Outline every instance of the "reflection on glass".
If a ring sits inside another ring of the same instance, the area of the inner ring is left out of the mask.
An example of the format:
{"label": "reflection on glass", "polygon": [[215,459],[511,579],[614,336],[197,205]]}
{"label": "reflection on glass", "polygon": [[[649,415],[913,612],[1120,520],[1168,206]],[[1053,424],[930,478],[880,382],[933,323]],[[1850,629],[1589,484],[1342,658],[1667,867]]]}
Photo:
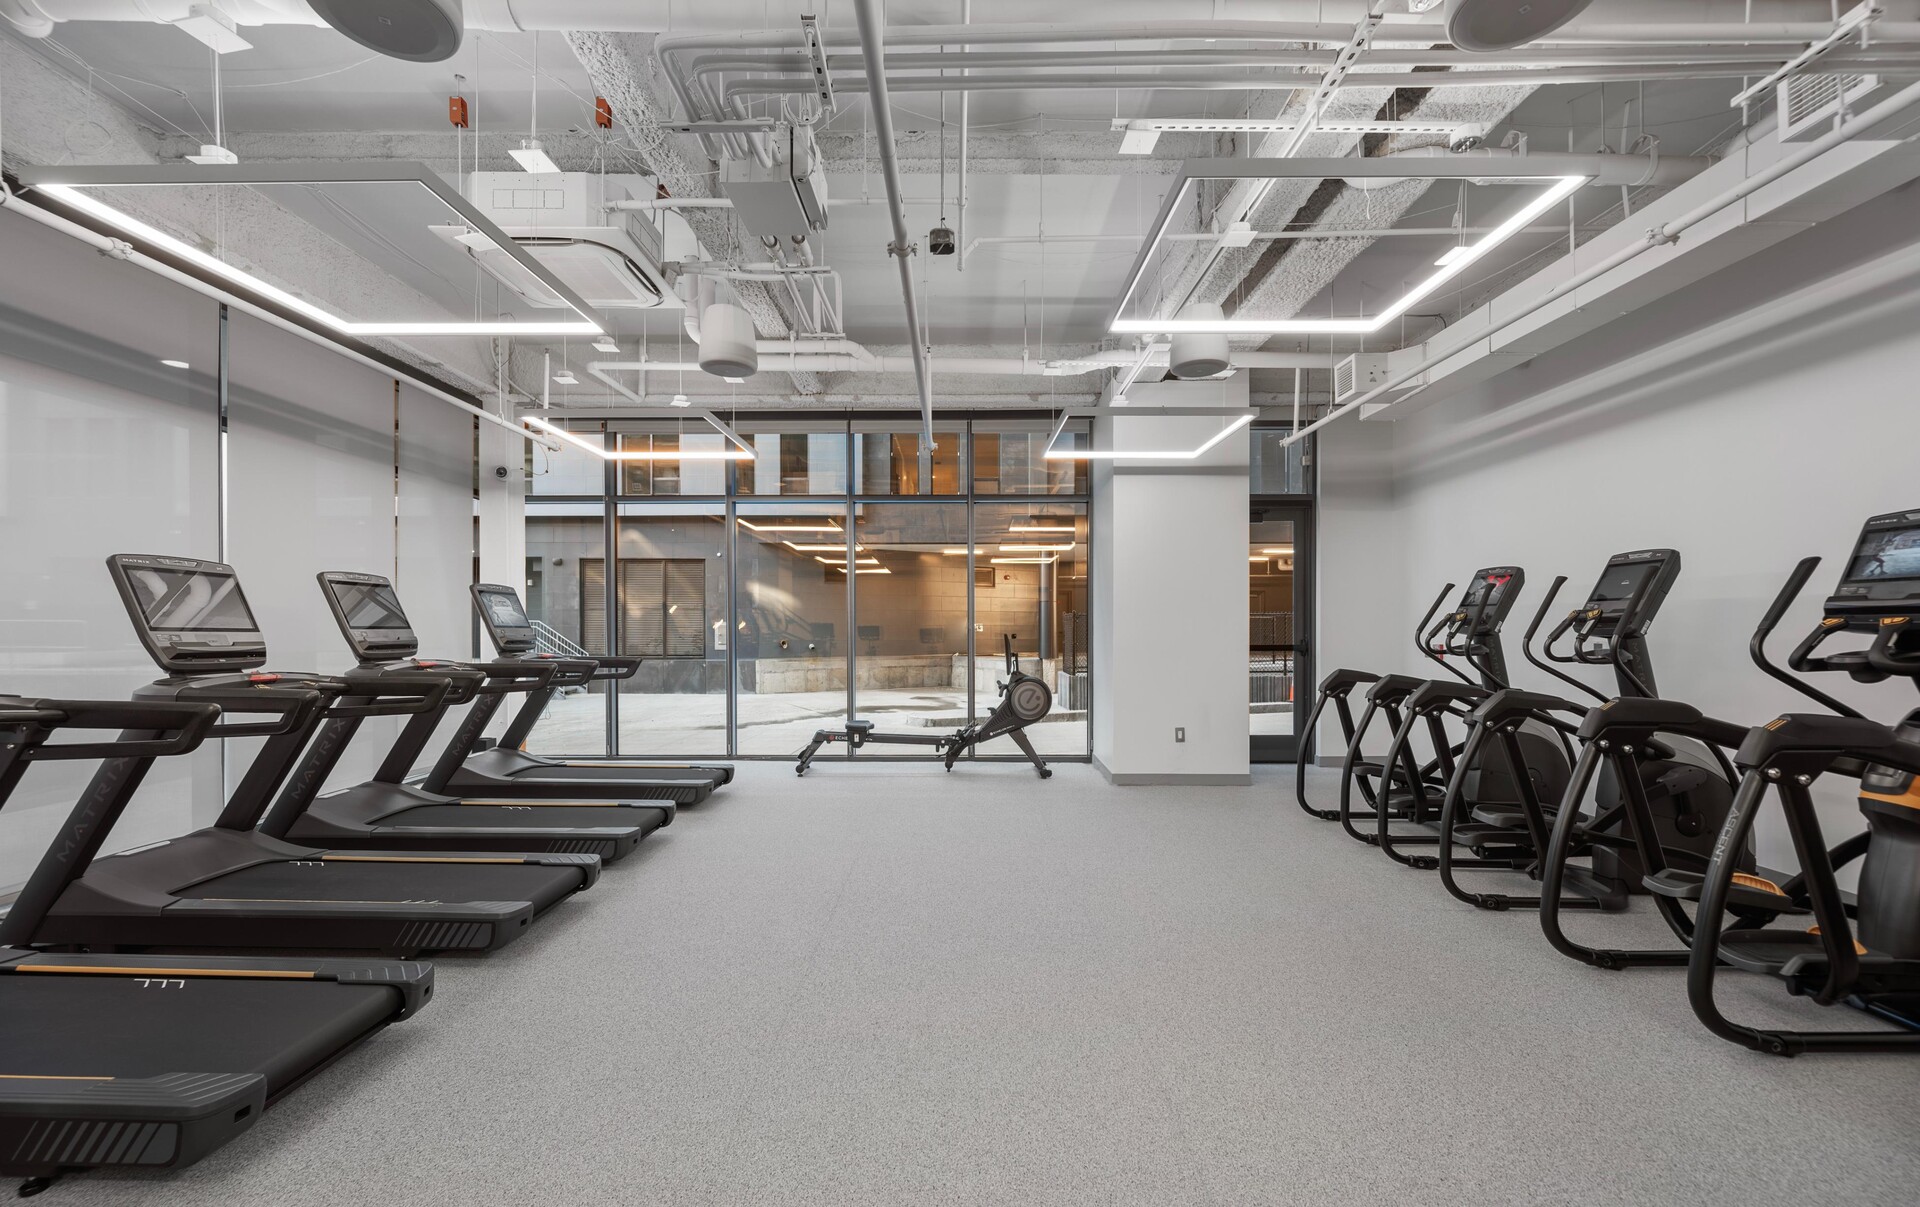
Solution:
{"label": "reflection on glass", "polygon": [[[976,421],[973,426],[974,493],[989,495],[1024,494],[1085,494],[1088,490],[1088,462],[1084,460],[1047,460],[1044,455],[1055,425],[1047,420],[1017,421]],[[1084,421],[1069,422],[1053,445],[1057,450],[1086,449],[1090,444],[1090,426]]]}
{"label": "reflection on glass", "polygon": [[[528,494],[533,495],[564,495],[603,497],[605,489],[605,460],[567,441],[560,441],[560,451],[552,451],[532,441],[527,441],[526,471],[528,475]],[[591,444],[603,440],[600,424],[572,424],[569,428]]]}
{"label": "reflection on glass", "polygon": [[[854,568],[856,627],[854,651],[855,713],[882,728],[931,734],[967,725],[968,577],[966,504],[856,504]],[[876,749],[870,754],[901,755],[909,751]]]}
{"label": "reflection on glass", "polygon": [[1294,733],[1294,660],[1295,656],[1294,531],[1293,521],[1261,520],[1250,525],[1249,568],[1249,681],[1250,733],[1255,736],[1284,736]]}
{"label": "reflection on glass", "polygon": [[1291,433],[1291,428],[1255,428],[1251,434],[1250,449],[1250,489],[1253,494],[1303,494],[1312,492],[1310,469],[1304,456],[1311,438],[1288,446],[1284,442]]}
{"label": "reflection on glass", "polygon": [[726,754],[727,576],[725,515],[722,506],[621,506],[618,539],[618,629],[620,654],[646,659],[633,679],[619,681],[618,754],[629,756],[718,755]]}
{"label": "reflection on glass", "polygon": [[723,436],[709,428],[680,430],[670,424],[639,428],[622,425],[617,429],[619,450],[625,454],[648,454],[649,458],[620,461],[620,493],[624,496],[724,495],[726,488],[726,460],[701,458],[682,460],[671,455],[685,450],[719,454],[727,447]]}
{"label": "reflection on glass", "polygon": [[760,422],[749,425],[740,433],[755,452],[755,459],[736,461],[738,476],[737,492],[743,496],[845,494],[848,486],[848,437],[844,425],[795,422]]}
{"label": "reflection on glass", "polygon": [[[976,504],[974,517],[975,561],[975,658],[972,702],[975,718],[984,717],[999,702],[999,684],[1006,681],[1005,649],[1008,637],[1023,670],[1044,680],[1055,694],[1053,713],[1027,729],[1028,738],[1042,755],[1084,756],[1089,748],[1088,541],[1086,508],[1078,503]],[[981,747],[981,754],[1021,756],[1012,741],[1003,738]]]}
{"label": "reflection on glass", "polygon": [[922,480],[920,458],[922,438],[920,424],[910,421],[861,421],[854,424],[856,495],[958,495],[965,490],[964,457],[965,429],[963,424],[936,424],[928,479]]}
{"label": "reflection on glass", "polygon": [[736,509],[736,616],[730,640],[737,643],[737,752],[742,755],[794,755],[809,741],[816,729],[842,726],[846,717],[847,513],[845,505],[741,504]]}
{"label": "reflection on glass", "polygon": [[[604,521],[601,503],[528,503],[526,520],[527,568],[524,595],[528,614],[535,624],[541,650],[577,655],[607,652],[604,589],[589,582],[587,567],[604,565]],[[528,738],[527,747],[532,752],[560,756],[607,755],[607,699],[604,684],[558,692]],[[510,700],[501,710],[508,713],[516,705]]]}

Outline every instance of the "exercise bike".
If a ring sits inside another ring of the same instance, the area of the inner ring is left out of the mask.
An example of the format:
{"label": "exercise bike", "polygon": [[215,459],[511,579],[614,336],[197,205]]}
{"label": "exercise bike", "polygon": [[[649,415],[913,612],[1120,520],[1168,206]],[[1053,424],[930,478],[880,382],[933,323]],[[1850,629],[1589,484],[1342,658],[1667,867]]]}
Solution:
{"label": "exercise bike", "polygon": [[1002,698],[990,714],[980,722],[943,735],[917,735],[875,732],[873,721],[850,720],[843,730],[819,730],[797,757],[796,774],[804,776],[821,747],[842,741],[855,750],[869,744],[905,745],[933,747],[934,757],[942,759],[949,773],[961,756],[982,743],[1004,736],[1012,739],[1031,762],[1042,779],[1052,774],[1023,732],[1025,727],[1042,719],[1051,709],[1053,694],[1044,681],[1021,670],[1013,646],[1011,633],[1005,636],[1006,681],[997,684]]}

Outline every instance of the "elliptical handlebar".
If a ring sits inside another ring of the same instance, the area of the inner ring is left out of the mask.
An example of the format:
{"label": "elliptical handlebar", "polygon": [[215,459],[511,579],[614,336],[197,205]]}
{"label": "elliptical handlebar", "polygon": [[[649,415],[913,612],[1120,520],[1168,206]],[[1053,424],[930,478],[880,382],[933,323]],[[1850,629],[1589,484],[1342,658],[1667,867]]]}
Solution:
{"label": "elliptical handlebar", "polygon": [[1449,622],[1451,616],[1429,627],[1429,623],[1440,609],[1455,588],[1454,582],[1447,582],[1443,587],[1416,626],[1414,631],[1416,648],[1423,656],[1439,665],[1449,673],[1463,682],[1472,683],[1470,679],[1447,661],[1447,655],[1453,653],[1450,642],[1444,642],[1439,653],[1432,646],[1433,639]]}
{"label": "elliptical handlebar", "polygon": [[[1812,556],[1799,561],[1761,620],[1749,643],[1749,653],[1756,665],[1766,674],[1814,700],[1822,706],[1842,716],[1858,718],[1862,716],[1858,711],[1771,662],[1765,651],[1765,643],[1820,563],[1820,557]],[[1823,625],[1798,646],[1788,661],[1795,670],[1826,669],[1825,660],[1813,660],[1809,656],[1813,647],[1838,625]]]}
{"label": "elliptical handlebar", "polygon": [[[1531,647],[1532,641],[1561,588],[1568,581],[1565,575],[1555,577],[1524,635],[1522,643],[1523,655],[1529,663],[1562,681],[1604,703],[1607,697],[1597,690],[1536,657]],[[1543,647],[1546,657],[1553,661],[1562,661],[1552,651],[1553,643],[1559,639],[1581,613],[1575,609],[1551,631]]]}

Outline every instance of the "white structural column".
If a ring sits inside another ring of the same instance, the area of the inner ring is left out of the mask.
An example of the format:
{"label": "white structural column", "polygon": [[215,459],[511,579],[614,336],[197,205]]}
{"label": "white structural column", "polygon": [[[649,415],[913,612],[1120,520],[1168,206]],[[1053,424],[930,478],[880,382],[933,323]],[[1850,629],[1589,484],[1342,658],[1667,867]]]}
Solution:
{"label": "white structural column", "polygon": [[[1244,426],[1196,460],[1094,461],[1092,602],[1095,690],[1093,748],[1096,765],[1115,784],[1250,783],[1247,659],[1248,432]],[[1189,418],[1128,415],[1118,406],[1095,421],[1094,448],[1116,450],[1193,449],[1231,421],[1216,415]],[[1247,406],[1246,373],[1221,381],[1136,384],[1128,393],[1133,406]]]}
{"label": "white structural column", "polygon": [[[525,498],[525,442],[493,424],[479,424],[477,535],[480,581],[512,585],[524,594],[526,583]],[[503,466],[508,472],[503,479],[496,471]]]}

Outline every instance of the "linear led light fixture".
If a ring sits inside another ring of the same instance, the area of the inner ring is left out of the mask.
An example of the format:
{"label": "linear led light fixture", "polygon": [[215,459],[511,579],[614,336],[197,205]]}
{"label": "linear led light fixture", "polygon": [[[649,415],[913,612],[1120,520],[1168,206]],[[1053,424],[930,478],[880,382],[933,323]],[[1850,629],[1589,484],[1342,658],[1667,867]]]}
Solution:
{"label": "linear led light fixture", "polygon": [[[846,558],[832,559],[815,555],[814,560],[822,564],[839,567],[844,567],[846,563]],[[859,557],[855,559],[855,565],[876,565],[880,564],[878,557]]]}
{"label": "linear led light fixture", "polygon": [[1055,563],[1057,559],[1053,557],[995,557],[990,559],[991,564],[1031,564],[1050,565]]}
{"label": "linear led light fixture", "polygon": [[[1499,157],[1467,154],[1424,159],[1398,160],[1364,157],[1310,159],[1194,160],[1185,163],[1133,265],[1109,323],[1111,335],[1164,334],[1370,334],[1380,330],[1589,181],[1587,176],[1564,175],[1564,168],[1530,167],[1525,156]],[[1168,240],[1168,228],[1196,182],[1214,180],[1332,179],[1349,177],[1498,180],[1536,180],[1548,187],[1499,225],[1435,266],[1435,270],[1389,306],[1369,317],[1322,319],[1222,319],[1124,318],[1160,246]]]}
{"label": "linear led light fixture", "polygon": [[1012,533],[1076,533],[1076,528],[1071,525],[1056,526],[1036,524],[1012,525],[1008,529]]}
{"label": "linear led light fixture", "polygon": [[756,454],[735,436],[725,432],[736,446],[716,449],[650,449],[642,451],[610,450],[586,440],[569,430],[535,415],[530,414],[520,416],[523,423],[542,432],[550,434],[575,447],[610,462],[753,460]]}
{"label": "linear led light fixture", "polygon": [[[1235,432],[1251,423],[1258,411],[1250,408],[1222,407],[1164,407],[1130,407],[1120,410],[1081,407],[1065,409],[1048,440],[1042,459],[1051,461],[1140,460],[1192,461],[1201,457]],[[1230,422],[1204,442],[1192,449],[1136,450],[1055,449],[1054,445],[1070,419],[1076,416],[1101,415],[1130,418],[1185,418],[1215,416],[1229,417]]]}
{"label": "linear led light fixture", "polygon": [[[248,294],[344,336],[578,335],[599,337],[605,330],[590,306],[488,219],[419,163],[311,163],[269,165],[237,164],[113,166],[40,166],[21,168],[20,177],[29,187],[143,245]],[[403,321],[361,322],[348,320],[175,237],[94,196],[89,190],[123,187],[208,186],[316,186],[331,184],[410,184],[425,189],[475,233],[486,237],[563,301],[578,317],[570,320]]]}
{"label": "linear led light fixture", "polygon": [[1066,544],[1000,544],[998,548],[1000,552],[1060,552],[1071,551],[1075,546],[1071,543]]}
{"label": "linear led light fixture", "polygon": [[[844,553],[845,549],[844,544],[802,544],[791,541],[782,541],[785,546],[798,552],[818,553],[823,552],[835,552]],[[864,552],[866,547],[862,545],[855,544],[855,552]]]}
{"label": "linear led light fixture", "polygon": [[837,524],[832,523],[822,524],[802,523],[798,524],[756,524],[741,516],[738,522],[745,527],[756,532],[785,533],[841,533],[845,530]]}

